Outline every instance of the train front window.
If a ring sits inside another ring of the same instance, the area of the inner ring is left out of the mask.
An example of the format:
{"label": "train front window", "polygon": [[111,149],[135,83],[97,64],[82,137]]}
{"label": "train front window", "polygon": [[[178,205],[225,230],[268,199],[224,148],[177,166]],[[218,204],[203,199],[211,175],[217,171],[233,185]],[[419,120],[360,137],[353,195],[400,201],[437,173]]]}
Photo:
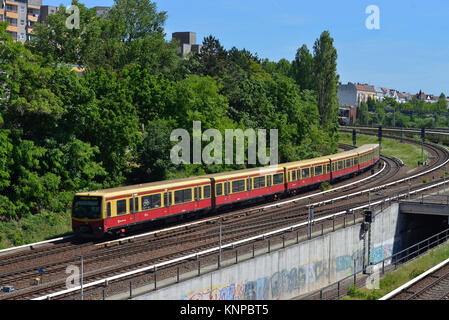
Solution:
{"label": "train front window", "polygon": [[101,198],[97,197],[88,197],[78,196],[80,197],[75,197],[73,207],[73,216],[80,219],[84,218],[93,219],[97,219],[101,217]]}

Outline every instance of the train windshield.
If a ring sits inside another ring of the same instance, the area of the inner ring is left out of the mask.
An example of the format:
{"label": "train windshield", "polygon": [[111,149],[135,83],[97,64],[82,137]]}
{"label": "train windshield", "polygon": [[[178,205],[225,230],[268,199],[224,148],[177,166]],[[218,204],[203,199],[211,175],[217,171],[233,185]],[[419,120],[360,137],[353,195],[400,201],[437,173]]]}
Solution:
{"label": "train windshield", "polygon": [[73,217],[82,219],[83,218],[93,219],[97,219],[101,217],[101,199],[102,198],[98,197],[75,196],[72,212]]}

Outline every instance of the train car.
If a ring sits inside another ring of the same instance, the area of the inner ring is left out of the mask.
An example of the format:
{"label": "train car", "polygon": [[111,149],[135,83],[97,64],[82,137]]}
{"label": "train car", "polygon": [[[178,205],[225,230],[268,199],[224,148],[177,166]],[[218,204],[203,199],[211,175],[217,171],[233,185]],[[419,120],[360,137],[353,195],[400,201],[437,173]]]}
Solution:
{"label": "train car", "polygon": [[378,144],[370,144],[368,145],[364,145],[360,147],[357,149],[359,158],[359,170],[361,171],[365,170],[373,165],[379,161],[380,157],[380,149]]}
{"label": "train car", "polygon": [[284,165],[288,181],[287,184],[287,189],[290,191],[297,191],[296,189],[307,186],[311,186],[322,182],[330,180],[331,171],[330,170],[330,161],[328,156],[324,156],[326,157],[321,157],[312,159],[295,162],[288,163]]}
{"label": "train car", "polygon": [[218,207],[257,198],[275,196],[285,192],[285,175],[284,168],[280,166],[271,166],[267,167],[241,170],[236,171],[219,173],[205,176],[212,179],[214,194],[215,207]]}
{"label": "train car", "polygon": [[274,199],[281,195],[294,194],[300,189],[359,172],[365,170],[376,163],[379,159],[379,145],[366,145],[353,150],[318,158],[266,167],[219,173],[184,179],[162,181],[125,187],[106,189],[76,194],[73,202],[72,213],[72,228],[76,235],[99,237],[106,233],[113,234],[121,233],[145,223],[174,216],[194,214],[199,211],[207,211],[226,206],[247,201],[254,201],[260,199]]}
{"label": "train car", "polygon": [[335,179],[356,173],[359,169],[359,162],[358,149],[355,149],[343,152],[334,155],[330,155],[329,157],[331,168],[332,173],[331,175],[331,179]]}
{"label": "train car", "polygon": [[77,234],[101,235],[105,233],[120,233],[143,223],[180,214],[189,214],[201,210],[212,210],[211,179],[202,177],[163,181],[125,187],[106,189],[77,194],[74,198],[72,212],[72,229]]}

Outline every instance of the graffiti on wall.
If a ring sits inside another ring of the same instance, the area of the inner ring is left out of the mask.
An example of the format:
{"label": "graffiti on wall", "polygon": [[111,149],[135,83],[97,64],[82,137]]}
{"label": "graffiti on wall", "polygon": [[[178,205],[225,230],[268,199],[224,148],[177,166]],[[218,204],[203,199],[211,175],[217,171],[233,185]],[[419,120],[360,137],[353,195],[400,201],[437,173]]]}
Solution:
{"label": "graffiti on wall", "polygon": [[[190,300],[265,300],[280,299],[291,296],[295,290],[299,290],[309,284],[313,284],[319,282],[327,284],[330,280],[332,275],[336,276],[340,279],[353,274],[362,270],[364,256],[363,249],[354,250],[351,254],[332,258],[330,265],[328,260],[316,261],[288,270],[284,268],[282,271],[273,273],[271,276],[260,278],[256,280],[210,287],[200,290],[191,292],[181,297],[181,299]],[[371,262],[376,263],[392,255],[395,244],[394,238],[382,243],[375,244],[372,248],[370,254]],[[385,262],[390,264],[390,259]]]}
{"label": "graffiti on wall", "polygon": [[285,269],[279,272],[276,272],[269,277],[260,278],[254,281],[249,281],[220,286],[209,287],[199,291],[195,291],[181,297],[181,299],[192,300],[261,300],[278,299],[290,294],[294,291],[303,288],[308,284],[312,284],[325,278],[328,281],[331,272],[346,272],[350,274],[354,272],[354,263],[360,264],[360,269],[362,268],[363,257],[362,250],[358,250],[351,255],[339,257],[332,259],[331,265],[326,260],[313,262],[287,270]]}
{"label": "graffiti on wall", "polygon": [[371,248],[370,253],[370,263],[375,264],[376,264],[384,260],[385,260],[385,265],[389,265],[391,263],[391,259],[389,259],[393,254],[393,250],[394,246],[399,246],[400,239],[391,239],[387,241],[384,241],[386,242],[376,244]]}

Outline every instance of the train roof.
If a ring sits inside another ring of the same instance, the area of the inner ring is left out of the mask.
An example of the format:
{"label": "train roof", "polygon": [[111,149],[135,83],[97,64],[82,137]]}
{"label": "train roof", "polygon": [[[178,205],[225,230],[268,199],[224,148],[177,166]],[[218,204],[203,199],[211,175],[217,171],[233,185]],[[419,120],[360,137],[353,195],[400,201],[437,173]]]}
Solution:
{"label": "train roof", "polygon": [[362,146],[358,148],[357,149],[359,154],[364,153],[370,151],[379,147],[379,144],[367,144]]}
{"label": "train roof", "polygon": [[317,158],[309,159],[293,162],[287,163],[282,166],[286,167],[288,169],[299,167],[309,166],[314,164],[318,164],[327,162],[328,164],[329,160],[329,156],[323,156]]}
{"label": "train roof", "polygon": [[272,174],[275,173],[280,170],[283,170],[284,165],[280,164],[278,165],[273,165],[265,167],[259,167],[234,171],[225,172],[213,174],[210,174],[203,177],[213,178],[215,180],[224,180],[236,178],[241,177],[246,177],[258,175]]}
{"label": "train roof", "polygon": [[242,177],[242,178],[252,176],[270,174],[276,173],[284,168],[289,169],[293,167],[298,167],[327,162],[327,161],[345,158],[367,152],[379,147],[379,144],[368,144],[352,150],[343,152],[333,155],[325,156],[317,158],[309,159],[264,167],[253,168],[219,173],[179,179],[159,181],[149,183],[105,189],[87,192],[77,193],[80,196],[116,196],[131,193],[138,193],[185,186],[197,184],[209,183],[211,178],[218,181]]}
{"label": "train roof", "polygon": [[148,183],[121,187],[104,189],[89,192],[77,193],[77,195],[84,196],[116,196],[121,195],[125,193],[136,193],[163,189],[180,187],[195,184],[199,184],[206,183],[210,182],[210,179],[203,176],[194,177],[170,180],[159,181]]}
{"label": "train roof", "polygon": [[375,149],[380,145],[376,144],[367,144],[362,146],[355,149],[350,150],[328,156],[331,161],[347,158],[352,156],[356,156],[363,153],[371,151]]}

